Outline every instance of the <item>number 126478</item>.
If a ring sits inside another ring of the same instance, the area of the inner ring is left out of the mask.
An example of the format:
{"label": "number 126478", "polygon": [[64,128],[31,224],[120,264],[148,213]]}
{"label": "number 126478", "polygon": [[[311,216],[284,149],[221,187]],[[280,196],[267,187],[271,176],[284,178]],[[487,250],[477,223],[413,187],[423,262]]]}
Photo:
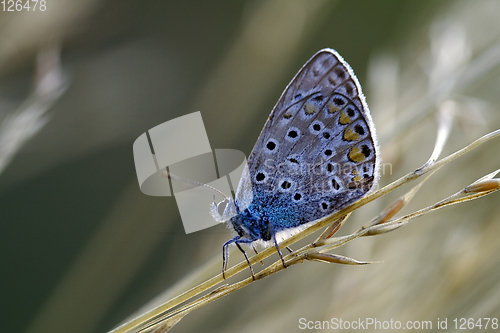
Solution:
{"label": "number 126478", "polygon": [[45,0],[3,0],[0,2],[3,11],[11,12],[18,11],[18,12],[23,11],[44,11],[47,9]]}

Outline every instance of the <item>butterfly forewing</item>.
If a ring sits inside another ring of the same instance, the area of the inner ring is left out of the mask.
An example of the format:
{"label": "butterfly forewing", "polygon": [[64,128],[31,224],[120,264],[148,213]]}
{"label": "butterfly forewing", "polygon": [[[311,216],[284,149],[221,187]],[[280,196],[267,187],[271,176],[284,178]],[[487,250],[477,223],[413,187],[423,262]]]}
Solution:
{"label": "butterfly forewing", "polygon": [[285,90],[272,112],[249,158],[247,179],[251,184],[252,195],[248,194],[249,186],[244,191],[241,185],[237,193],[237,200],[241,202],[251,197],[250,208],[269,221],[276,230],[295,227],[331,214],[363,196],[373,187],[378,170],[378,158],[376,137],[370,114],[359,84],[349,65],[334,50],[326,49],[318,52],[306,63]]}

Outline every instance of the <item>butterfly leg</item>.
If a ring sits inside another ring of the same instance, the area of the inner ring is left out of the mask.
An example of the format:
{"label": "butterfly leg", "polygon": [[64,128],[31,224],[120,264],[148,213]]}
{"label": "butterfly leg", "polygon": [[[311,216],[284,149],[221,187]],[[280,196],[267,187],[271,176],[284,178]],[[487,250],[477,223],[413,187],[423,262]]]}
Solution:
{"label": "butterfly leg", "polygon": [[234,243],[241,238],[238,236],[235,237],[229,240],[223,244],[223,264],[222,271],[223,279],[225,279],[225,272],[227,269],[227,265],[229,257],[229,255],[228,246],[233,243]]}
{"label": "butterfly leg", "polygon": [[288,268],[287,267],[284,260],[282,253],[278,245],[276,238],[276,234],[273,227],[271,223],[268,224],[269,232],[271,233],[272,237],[273,240],[278,253],[280,257],[284,268]]}
{"label": "butterfly leg", "polygon": [[248,264],[251,271],[251,274],[254,281],[256,280],[255,277],[253,269],[249,260],[246,253],[239,244],[239,243],[237,240],[235,243],[238,248],[243,254]]}
{"label": "butterfly leg", "polygon": [[255,280],[255,277],[253,269],[245,252],[240,245],[240,243],[251,243],[254,241],[250,239],[240,239],[240,236],[236,236],[225,243],[223,245],[223,264],[222,271],[223,279],[225,279],[225,272],[227,269],[227,265],[229,257],[229,252],[228,248],[230,244],[235,243],[238,248],[243,254],[250,268],[253,280]]}
{"label": "butterfly leg", "polygon": [[282,253],[279,247],[274,233],[273,234],[273,240],[276,248],[279,254],[284,268],[288,268],[287,267],[284,260]]}

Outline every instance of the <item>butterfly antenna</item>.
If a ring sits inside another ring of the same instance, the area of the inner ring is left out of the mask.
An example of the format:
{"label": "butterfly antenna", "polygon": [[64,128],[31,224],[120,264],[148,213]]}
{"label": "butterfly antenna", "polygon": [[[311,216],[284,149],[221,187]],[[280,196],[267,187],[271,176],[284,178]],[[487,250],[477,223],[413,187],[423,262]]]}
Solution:
{"label": "butterfly antenna", "polygon": [[168,178],[172,180],[175,180],[194,185],[207,187],[208,188],[218,193],[222,196],[223,196],[225,200],[229,199],[225,194],[216,188],[210,185],[199,182],[193,180],[182,178],[164,170],[163,169],[162,174],[163,176]]}

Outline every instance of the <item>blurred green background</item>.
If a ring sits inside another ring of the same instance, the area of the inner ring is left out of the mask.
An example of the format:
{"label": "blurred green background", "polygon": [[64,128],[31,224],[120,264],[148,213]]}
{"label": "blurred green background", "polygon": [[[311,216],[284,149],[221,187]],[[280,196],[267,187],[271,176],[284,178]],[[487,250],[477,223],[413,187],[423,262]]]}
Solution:
{"label": "blurred green background", "polygon": [[[437,129],[436,112],[448,107],[455,116],[454,127],[444,153],[448,155],[490,131],[500,128],[500,1],[395,1],[284,1],[153,1],[51,0],[45,12],[0,12],[0,281],[0,332],[107,332],[166,289],[172,296],[220,272],[222,244],[232,236],[224,225],[185,235],[174,198],[148,197],[139,191],[131,147],[135,139],[151,127],[191,112],[201,111],[212,148],[234,148],[249,154],[268,115],[286,85],[305,62],[321,48],[334,48],[351,64],[363,87],[380,139],[383,162],[393,166],[381,179],[382,186],[422,165],[432,151]],[[407,227],[385,235],[357,240],[338,252],[362,260],[385,261],[378,264],[355,267],[308,262],[298,265],[258,282],[198,310],[183,319],[171,332],[299,332],[299,318],[314,320],[373,318],[380,320],[430,320],[436,329],[437,319],[448,318],[449,328],[454,318],[500,317],[500,222],[499,193],[424,216]],[[433,176],[404,213],[438,202],[500,166],[498,138],[451,164]],[[407,186],[355,212],[341,232],[354,231],[407,190]],[[232,264],[243,259],[233,254]]]}

